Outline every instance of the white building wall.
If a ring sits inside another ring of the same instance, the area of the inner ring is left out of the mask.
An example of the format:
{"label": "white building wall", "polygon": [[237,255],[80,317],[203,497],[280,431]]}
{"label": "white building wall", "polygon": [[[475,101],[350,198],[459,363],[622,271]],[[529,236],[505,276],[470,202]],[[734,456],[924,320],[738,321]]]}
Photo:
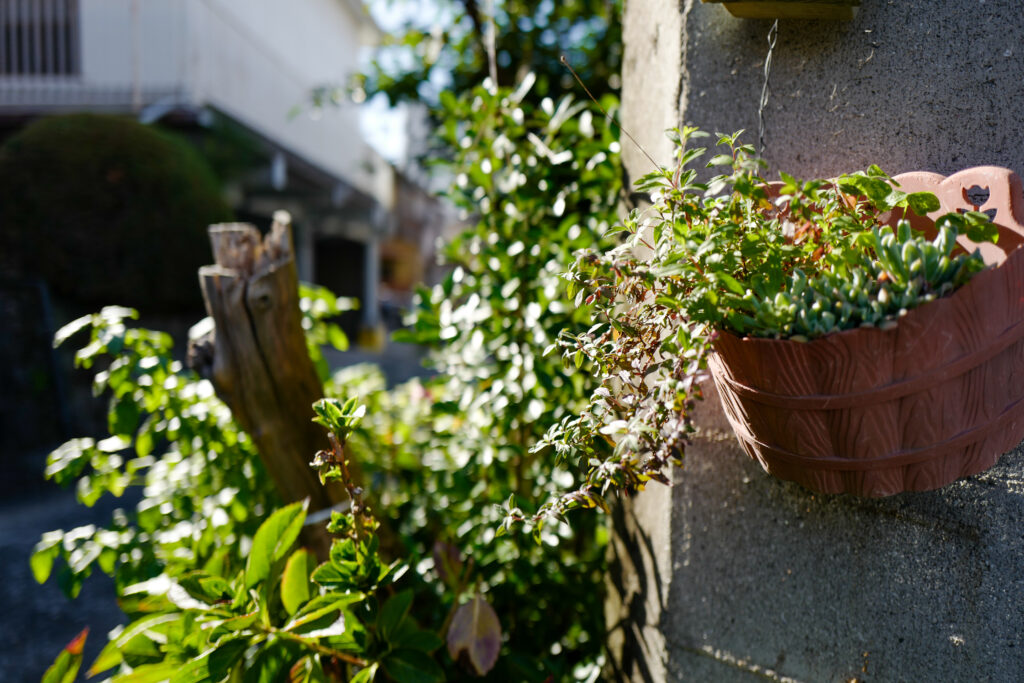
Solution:
{"label": "white building wall", "polygon": [[316,86],[345,84],[358,67],[359,47],[377,34],[354,0],[79,0],[80,73],[61,76],[0,76],[0,111],[34,111],[93,108],[122,111],[158,103],[213,107],[239,121],[259,134],[370,195],[390,209],[392,199],[392,174],[384,161],[363,141],[357,105],[347,102],[310,112],[311,93]]}
{"label": "white building wall", "polygon": [[309,0],[285,3],[278,0],[187,0],[189,9],[188,26],[192,98],[199,103],[213,106],[335,175],[389,204],[391,178],[383,162],[362,139],[356,105],[345,102],[313,113],[309,105],[313,88],[324,84],[343,84],[357,68],[361,26],[345,0]]}
{"label": "white building wall", "polygon": [[187,80],[185,4],[182,0],[81,0],[80,29],[81,59],[81,81],[83,85],[100,88],[132,89],[137,75],[141,86],[148,90],[172,91],[181,89]]}

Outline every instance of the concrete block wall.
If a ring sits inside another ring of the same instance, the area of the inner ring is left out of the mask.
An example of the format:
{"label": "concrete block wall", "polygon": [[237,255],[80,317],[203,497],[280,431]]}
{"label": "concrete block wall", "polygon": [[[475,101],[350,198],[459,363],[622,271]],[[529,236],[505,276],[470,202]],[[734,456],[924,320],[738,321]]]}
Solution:
{"label": "concrete block wall", "polygon": [[[1024,450],[1007,453],[993,469],[938,490],[875,500],[820,495],[770,477],[740,451],[713,394],[701,408],[700,432],[671,488],[655,487],[623,504],[615,513],[607,618],[613,636],[609,678],[636,681],[1024,681]],[[765,156],[771,167],[799,176],[831,175],[877,164],[892,174],[918,169],[947,174],[975,165],[1001,165],[1024,174],[1024,10],[1016,0],[863,0],[855,21],[843,23],[782,21],[772,65]],[[689,0],[629,0],[624,17],[623,123],[660,163],[669,163],[672,150],[661,132],[684,123],[723,133],[745,128],[754,143],[769,21],[735,19],[720,6]],[[648,171],[651,163],[623,139],[627,171],[634,178]]]}

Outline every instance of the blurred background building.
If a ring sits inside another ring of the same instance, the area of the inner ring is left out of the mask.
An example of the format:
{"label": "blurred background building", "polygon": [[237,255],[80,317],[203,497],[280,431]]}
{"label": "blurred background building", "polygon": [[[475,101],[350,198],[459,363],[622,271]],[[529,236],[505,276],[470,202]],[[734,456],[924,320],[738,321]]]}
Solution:
{"label": "blurred background building", "polygon": [[[230,217],[266,228],[274,211],[285,208],[293,217],[300,278],[360,300],[360,308],[341,320],[351,339],[379,345],[400,321],[399,309],[410,305],[415,284],[434,275],[434,243],[453,221],[451,212],[421,186],[382,157],[366,139],[359,104],[338,88],[360,69],[363,52],[381,41],[381,30],[357,0],[0,0],[0,146],[44,118],[83,112],[120,116],[186,138],[212,168]],[[66,397],[69,354],[59,357],[48,351],[51,334],[61,323],[106,304],[128,303],[141,309],[144,322],[179,333],[202,315],[194,262],[180,263],[187,306],[164,306],[152,295],[132,303],[133,287],[123,286],[124,300],[84,296],[86,280],[107,277],[116,285],[135,257],[137,246],[103,245],[119,259],[98,274],[68,275],[62,286],[35,266],[41,257],[21,258],[9,240],[0,244],[0,287],[0,377],[7,388],[0,402],[0,450],[22,449],[42,432],[51,446],[70,432],[82,432],[78,416],[97,412]],[[172,257],[167,236],[153,234],[149,247]],[[200,264],[211,260],[206,244],[198,245]],[[46,244],[54,253],[69,249],[66,243]],[[119,180],[115,171],[104,171],[110,184]],[[147,224],[133,228],[146,235]],[[50,181],[32,182],[33,190]]]}
{"label": "blurred background building", "polygon": [[[358,105],[342,96],[314,105],[311,95],[322,85],[344,83],[359,69],[361,48],[378,43],[381,32],[357,0],[61,0],[0,0],[0,136],[6,137],[32,119],[49,114],[84,111],[131,114],[144,123],[159,123],[198,138],[229,135],[248,144],[246,166],[226,179],[225,193],[237,218],[265,224],[275,209],[287,209],[294,219],[301,277],[362,300],[362,324],[372,327],[379,323],[380,273],[404,270],[403,264],[381,263],[382,252],[391,260],[400,253],[420,260],[433,241],[419,239],[443,218],[436,203],[427,202],[416,184],[402,181],[395,170],[367,142],[361,130]],[[382,248],[399,228],[394,210],[402,194],[414,196],[418,206],[416,237],[418,254],[407,254],[408,234],[394,247]]]}

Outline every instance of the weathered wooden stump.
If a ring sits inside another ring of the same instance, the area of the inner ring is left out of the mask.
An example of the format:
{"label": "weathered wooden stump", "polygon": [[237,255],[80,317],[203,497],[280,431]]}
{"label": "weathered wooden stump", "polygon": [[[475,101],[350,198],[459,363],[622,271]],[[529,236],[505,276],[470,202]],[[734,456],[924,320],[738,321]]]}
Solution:
{"label": "weathered wooden stump", "polygon": [[[299,305],[298,284],[290,227],[284,214],[277,216],[265,240],[253,225],[239,223],[212,225],[209,230],[215,264],[199,269],[199,278],[208,315],[214,320],[214,330],[190,345],[189,364],[212,382],[219,397],[230,407],[234,416],[254,441],[262,461],[285,502],[309,499],[310,511],[325,509],[346,499],[344,488],[333,482],[324,487],[309,464],[317,450],[329,446],[323,429],[311,422],[313,402],[323,397],[322,386],[306,348]],[[318,541],[309,536],[305,541],[316,546],[326,542],[325,536]]]}

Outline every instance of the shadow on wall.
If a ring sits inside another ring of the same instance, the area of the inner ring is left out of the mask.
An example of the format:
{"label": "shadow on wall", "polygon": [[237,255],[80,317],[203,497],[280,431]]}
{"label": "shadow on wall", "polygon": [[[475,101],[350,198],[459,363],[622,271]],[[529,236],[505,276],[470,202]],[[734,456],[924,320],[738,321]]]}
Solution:
{"label": "shadow on wall", "polygon": [[[665,680],[664,641],[657,629],[661,613],[667,604],[668,577],[663,576],[653,540],[634,512],[636,495],[656,495],[654,492],[635,494],[634,497],[621,501],[612,511],[613,542],[609,545],[609,569],[605,588],[611,597],[606,608],[609,650],[611,651],[604,674],[608,680],[660,683]],[[669,490],[657,484],[664,496]]]}

